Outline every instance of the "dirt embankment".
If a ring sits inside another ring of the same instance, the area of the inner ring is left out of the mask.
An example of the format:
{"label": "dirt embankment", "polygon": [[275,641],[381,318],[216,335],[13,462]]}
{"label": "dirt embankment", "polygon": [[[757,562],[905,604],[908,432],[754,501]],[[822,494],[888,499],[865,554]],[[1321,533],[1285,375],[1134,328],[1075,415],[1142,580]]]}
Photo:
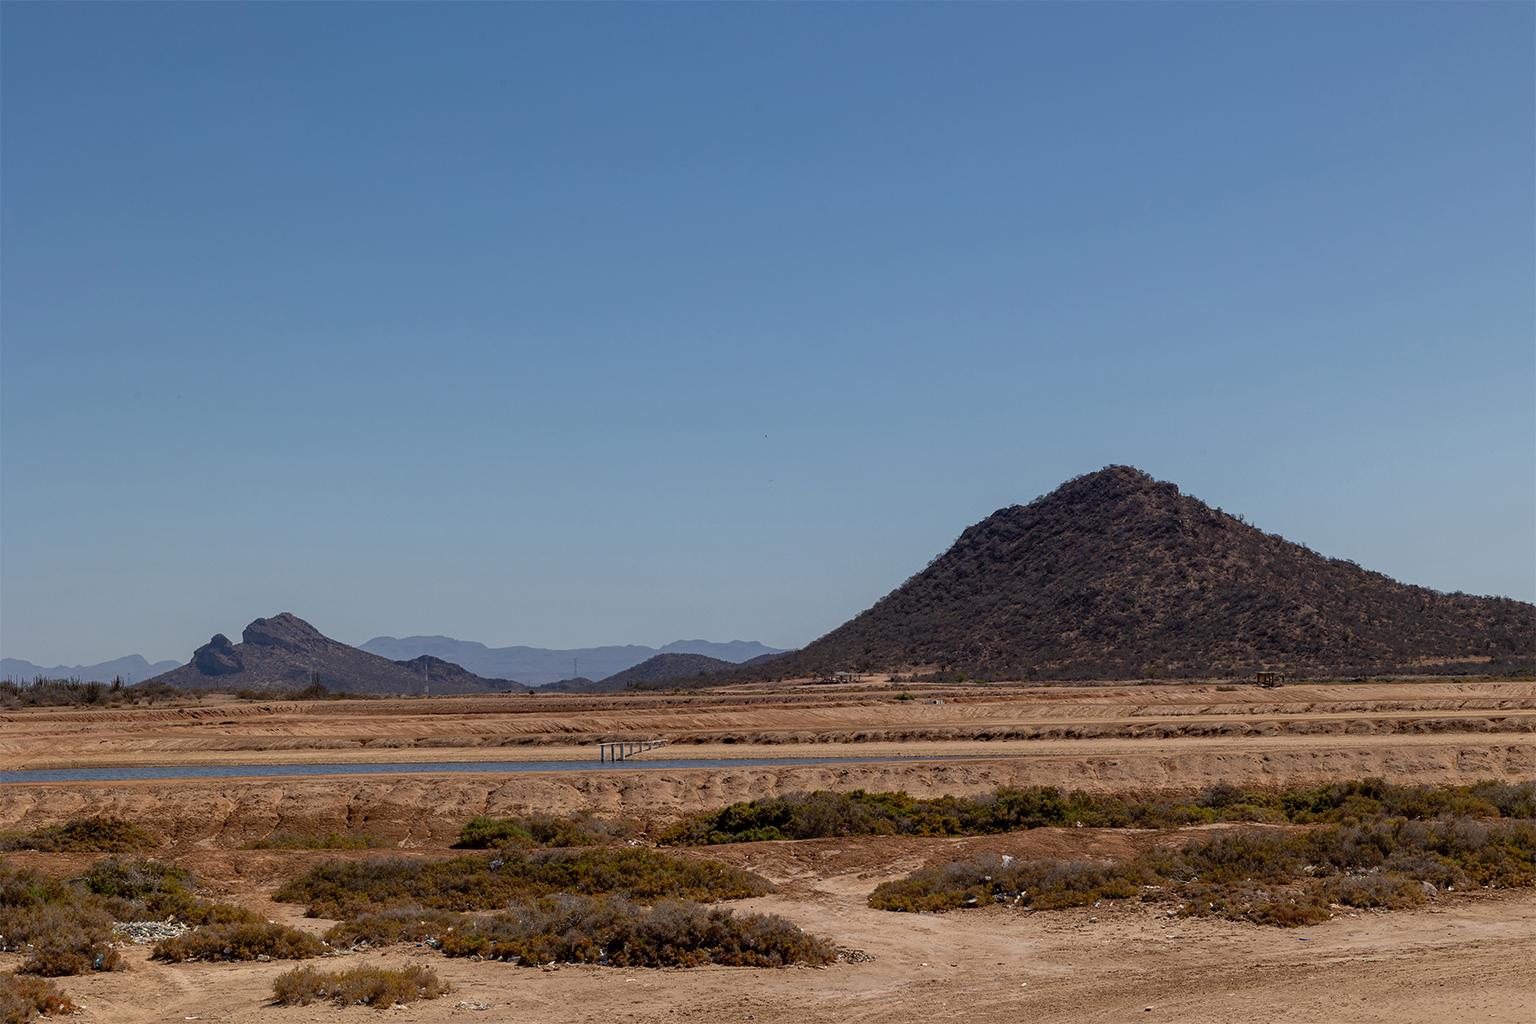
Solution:
{"label": "dirt embankment", "polygon": [[1474,742],[1536,732],[1536,684],[1504,681],[1440,681],[1397,684],[1299,685],[1268,689],[1189,685],[1007,688],[971,687],[913,692],[899,687],[807,694],[795,688],[776,694],[722,693],[664,697],[458,698],[415,700],[287,702],[247,705],[216,701],[186,708],[33,709],[0,713],[0,769],[166,764],[290,763],[344,761],[594,758],[598,740],[660,738],[692,756],[752,756],[754,747],[783,756],[791,746],[828,756],[844,745],[870,755],[960,753],[944,745],[971,744],[975,753],[1015,753],[1052,741],[1123,739],[1158,742],[1188,739],[1464,735]]}
{"label": "dirt embankment", "polygon": [[233,847],[276,831],[365,832],[406,845],[445,843],[470,816],[539,810],[560,813],[587,810],[657,822],[741,800],[816,789],[904,790],[919,796],[977,793],[1003,785],[1047,784],[1098,791],[1192,790],[1218,782],[1277,787],[1380,775],[1404,783],[1465,783],[1487,778],[1511,780],[1536,778],[1536,743],[1486,743],[1471,749],[1455,741],[1416,742],[1379,743],[1364,747],[1307,745],[1245,749],[1241,744],[1171,753],[1153,748],[1110,756],[1043,755],[990,760],[681,769],[632,769],[583,773],[357,776],[12,785],[0,786],[0,829],[46,825],[89,814],[116,814],[141,822],[180,844]]}

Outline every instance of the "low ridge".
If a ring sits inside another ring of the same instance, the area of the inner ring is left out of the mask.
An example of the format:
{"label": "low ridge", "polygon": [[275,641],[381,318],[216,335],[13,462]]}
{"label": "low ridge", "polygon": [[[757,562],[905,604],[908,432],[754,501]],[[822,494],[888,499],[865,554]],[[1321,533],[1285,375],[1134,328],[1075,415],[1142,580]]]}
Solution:
{"label": "low ridge", "polygon": [[640,664],[608,677],[600,682],[604,689],[620,690],[631,686],[661,683],[676,680],[692,679],[738,668],[734,663],[700,654],[680,653],[662,653],[648,659]]}
{"label": "low ridge", "polygon": [[1536,606],[1511,599],[1450,594],[1405,584],[1262,531],[1132,467],[1113,466],[1073,480],[1028,505],[1006,507],[967,529],[951,548],[868,610],[801,650],[758,664],[754,675],[790,676],[842,670],[948,669],[994,678],[1138,678],[1150,675],[1223,676],[1266,670],[1334,674],[1528,670],[1536,661]]}

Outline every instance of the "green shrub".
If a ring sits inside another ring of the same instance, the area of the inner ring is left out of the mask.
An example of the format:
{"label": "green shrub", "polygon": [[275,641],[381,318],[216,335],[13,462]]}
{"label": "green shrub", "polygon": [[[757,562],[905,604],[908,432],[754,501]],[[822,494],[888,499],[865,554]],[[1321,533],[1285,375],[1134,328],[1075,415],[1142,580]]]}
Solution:
{"label": "green shrub", "polygon": [[326,950],[325,944],[312,935],[287,926],[266,922],[259,923],[239,922],[200,926],[180,936],[162,940],[155,945],[152,952],[152,959],[174,962],[193,960],[218,961],[235,961],[254,960],[264,956],[273,959],[305,959],[319,955]]}
{"label": "green shrub", "polygon": [[54,983],[35,977],[19,976],[15,974],[0,974],[0,1024],[25,1024],[39,1015],[59,1015],[73,1013],[78,1008]]}
{"label": "green shrub", "polygon": [[18,973],[46,977],[53,977],[82,974],[94,971],[112,971],[123,967],[119,952],[107,942],[83,940],[74,932],[62,935],[42,937],[30,949],[30,953],[18,969]]}
{"label": "green shrub", "polygon": [[675,857],[640,848],[596,848],[587,850],[527,852],[510,848],[492,856],[463,856],[439,861],[396,857],[362,861],[332,861],[317,865],[273,894],[278,901],[304,903],[310,916],[344,918],[389,906],[408,905],[451,910],[493,909],[513,900],[564,892],[620,895],[643,902],[672,897],[706,900],[730,899],[763,894],[771,888],[762,878],[740,869],[713,861]]}
{"label": "green shrub", "polygon": [[96,899],[54,879],[0,864],[0,949],[27,953],[19,971],[48,977],[117,969],[120,965],[120,954],[111,946],[113,918]]}
{"label": "green shrub", "polygon": [[1359,908],[1403,909],[1423,904],[1427,898],[1421,881],[1404,874],[1392,873],[1374,873],[1366,875],[1346,875],[1328,879],[1322,887],[1322,896],[1332,903]]}
{"label": "green shrub", "polygon": [[154,847],[158,841],[154,836],[136,824],[121,818],[107,816],[73,819],[61,825],[37,829],[29,833],[0,835],[0,850],[34,850],[48,852],[124,852]]}
{"label": "green shrub", "polygon": [[117,969],[122,962],[112,943],[114,921],[172,918],[196,926],[229,928],[264,925],[262,919],[245,908],[203,900],[193,893],[194,877],[183,869],[153,861],[100,860],[81,877],[67,882],[0,863],[0,949],[28,952],[20,970],[25,973],[53,976]]}
{"label": "green shrub", "polygon": [[1234,920],[1245,920],[1256,924],[1279,927],[1300,927],[1328,920],[1332,916],[1327,902],[1316,885],[1284,886],[1251,882],[1228,882],[1223,884],[1190,883],[1178,889],[1178,894],[1187,901],[1183,911],[1186,916],[1216,916]]}
{"label": "green shrub", "polygon": [[84,947],[109,941],[112,934],[113,917],[93,903],[65,899],[21,906],[7,906],[0,922],[0,950],[20,950],[45,943],[55,945],[62,943]]}
{"label": "green shrub", "polygon": [[1536,821],[1504,820],[1378,818],[1365,822],[1324,826],[1300,831],[1240,832],[1193,841],[1176,850],[1151,851],[1121,863],[1107,864],[991,857],[924,869],[876,887],[868,902],[879,910],[938,911],[998,903],[1048,909],[1131,897],[1180,899],[1186,915],[1209,915],[1270,925],[1296,926],[1328,919],[1330,904],[1391,909],[1416,905],[1425,899],[1424,885],[1510,887],[1536,885]]}
{"label": "green shrub", "polygon": [[131,860],[105,859],[94,864],[78,883],[88,893],[99,898],[116,920],[160,919],[175,917],[184,920],[196,915],[201,902],[194,892],[195,881],[190,871],[152,860]]}
{"label": "green shrub", "polygon": [[360,967],[338,972],[322,972],[307,966],[296,968],[279,975],[274,981],[274,1001],[281,1005],[305,1005],[319,1001],[330,1001],[342,1006],[363,1005],[380,1008],[440,997],[449,991],[449,986],[440,980],[433,970],[418,964],[401,969]]}
{"label": "green shrub", "polygon": [[535,847],[572,847],[596,845],[608,839],[608,835],[594,819],[583,817],[575,819],[544,814],[534,814],[521,817],[498,818],[481,815],[470,820],[462,829],[455,847],[465,849],[487,849],[511,846],[528,848]]}
{"label": "green shrub", "polygon": [[1048,826],[1161,828],[1221,821],[1348,823],[1388,816],[1422,820],[1444,817],[1536,818],[1536,782],[1513,785],[1489,782],[1459,787],[1408,787],[1370,779],[1319,787],[1255,792],[1221,784],[1189,797],[1161,795],[1121,796],[1062,791],[1054,787],[1001,788],[983,796],[916,799],[904,793],[837,792],[823,791],[738,803],[684,820],[662,833],[664,845],[699,845],[784,839],[803,839],[865,835],[981,835]]}
{"label": "green shrub", "polygon": [[283,832],[273,834],[248,844],[246,848],[253,850],[349,850],[381,848],[388,844],[383,840],[369,834],[354,835],[339,833],[313,834]]}
{"label": "green shrub", "polygon": [[420,942],[435,938],[463,924],[463,915],[450,911],[426,909],[407,905],[360,915],[333,926],[325,935],[326,941],[335,947],[342,948],[365,944],[378,946],[402,942]]}
{"label": "green shrub", "polygon": [[1054,909],[1090,904],[1103,899],[1122,899],[1137,895],[1142,884],[1150,884],[1155,875],[1129,866],[1065,860],[1017,860],[993,855],[923,870],[878,887],[868,902],[877,909],[901,911],[936,911],[1002,903],[1045,909]]}
{"label": "green shrub", "polygon": [[709,963],[735,966],[774,967],[796,963],[823,964],[835,959],[835,949],[828,941],[808,935],[782,917],[734,913],[689,902],[662,901],[649,908],[618,897],[592,897],[567,894],[514,904],[501,914],[471,919],[438,937],[443,952],[450,956],[477,956],[531,966],[550,962],[599,964],[622,967],[690,967]]}

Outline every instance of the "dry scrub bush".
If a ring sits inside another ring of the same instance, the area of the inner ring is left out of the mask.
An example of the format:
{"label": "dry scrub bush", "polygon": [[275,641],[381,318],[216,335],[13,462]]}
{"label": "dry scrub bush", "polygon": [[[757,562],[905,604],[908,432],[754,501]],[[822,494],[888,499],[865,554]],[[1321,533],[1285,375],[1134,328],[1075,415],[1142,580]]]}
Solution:
{"label": "dry scrub bush", "polygon": [[174,962],[194,960],[213,961],[245,961],[267,957],[273,959],[307,959],[326,952],[326,945],[312,935],[287,926],[269,922],[204,925],[179,936],[162,940],[155,945],[152,952],[152,959]]}
{"label": "dry scrub bush", "polygon": [[28,954],[20,969],[23,973],[56,976],[117,969],[122,966],[120,954],[112,944],[114,921],[178,919],[189,924],[229,926],[259,922],[259,917],[242,908],[206,901],[193,894],[193,877],[183,869],[151,861],[123,861],[108,859],[97,862],[81,878],[65,881],[0,864],[0,950],[18,950]]}
{"label": "dry scrub bush", "polygon": [[771,915],[741,914],[688,902],[663,901],[650,908],[616,897],[561,895],[512,905],[504,912],[488,917],[470,918],[435,938],[443,952],[450,956],[477,956],[527,965],[555,962],[600,964],[621,967],[689,967],[709,964],[774,968],[794,963],[823,964],[835,958],[835,948],[825,940],[807,934],[785,919]]}
{"label": "dry scrub bush", "polygon": [[1179,899],[1183,914],[1216,916],[1291,927],[1328,919],[1331,904],[1392,909],[1416,905],[1425,899],[1425,885],[1507,887],[1536,885],[1536,822],[1521,820],[1484,821],[1461,819],[1422,821],[1384,818],[1364,823],[1321,827],[1298,833],[1238,833],[1192,842],[1174,851],[1153,851],[1117,864],[1021,860],[992,856],[922,870],[877,887],[868,902],[879,910],[934,911],[998,903],[1046,909],[1140,896],[1148,900]]}
{"label": "dry scrub bush", "polygon": [[273,894],[278,901],[306,903],[309,916],[344,918],[386,907],[404,905],[453,910],[494,909],[514,900],[565,892],[620,895],[643,902],[672,897],[713,901],[764,894],[772,887],[762,878],[732,866],[710,861],[676,857],[638,848],[602,848],[579,851],[552,851],[528,853],[510,848],[494,856],[465,856],[440,861],[392,857],[363,861],[330,861],[314,867]]}
{"label": "dry scrub bush", "polygon": [[450,990],[432,969],[417,964],[401,969],[360,967],[338,972],[322,972],[307,966],[293,969],[278,976],[274,983],[274,1001],[281,1005],[305,1005],[319,1001],[332,1001],[341,1006],[365,1005],[381,1009],[422,999],[436,999]]}
{"label": "dry scrub bush", "polygon": [[107,859],[96,863],[81,880],[86,892],[100,899],[100,903],[118,921],[173,918],[191,925],[257,923],[263,919],[242,907],[205,900],[195,894],[196,879],[188,870],[151,860],[126,861]]}
{"label": "dry scrub bush", "polygon": [[274,834],[248,844],[246,848],[253,850],[348,850],[381,848],[386,845],[384,840],[368,834],[354,835],[339,833],[311,834],[283,832]]}
{"label": "dry scrub bush", "polygon": [[1128,898],[1139,894],[1143,885],[1153,884],[1153,874],[1132,870],[1129,866],[1067,860],[1021,860],[992,856],[922,870],[878,887],[869,902],[878,909],[914,912],[943,910],[1002,902],[1044,909],[1055,909],[1090,904],[1102,899]]}
{"label": "dry scrub bush", "polygon": [[1048,787],[1002,788],[982,796],[917,799],[905,793],[836,792],[822,791],[738,803],[684,820],[665,832],[659,841],[672,845],[696,845],[786,839],[802,839],[864,835],[981,835],[1048,826],[1157,828],[1224,821],[1316,823],[1358,821],[1387,816],[1421,819],[1443,817],[1536,818],[1536,783],[1510,784],[1488,782],[1456,787],[1410,787],[1370,779],[1326,786],[1269,791],[1246,791],[1230,785],[1216,785],[1192,796],[1091,794]]}
{"label": "dry scrub bush", "polygon": [[62,825],[40,828],[28,833],[16,833],[0,836],[0,850],[33,850],[49,852],[97,852],[112,853],[125,852],[153,847],[157,842],[155,837],[133,822],[110,816],[99,816],[71,820]]}
{"label": "dry scrub bush", "polygon": [[472,819],[464,825],[454,847],[464,849],[487,849],[509,847],[531,848],[536,847],[556,848],[598,845],[611,838],[611,826],[587,816],[568,818],[545,814],[533,814],[521,817],[498,818],[482,815]]}
{"label": "dry scrub bush", "polygon": [[0,974],[0,1024],[25,1024],[40,1015],[57,1015],[73,1013],[78,1008],[54,983],[34,977],[19,976],[15,974]]}
{"label": "dry scrub bush", "polygon": [[54,976],[115,969],[120,966],[120,956],[111,945],[113,918],[96,899],[50,877],[0,864],[0,950],[13,950],[28,953],[20,968],[21,973]]}
{"label": "dry scrub bush", "polygon": [[420,942],[438,936],[462,924],[463,916],[451,911],[426,909],[414,906],[391,908],[361,915],[339,923],[326,932],[325,938],[328,943],[339,948],[363,945],[385,945],[402,942]]}

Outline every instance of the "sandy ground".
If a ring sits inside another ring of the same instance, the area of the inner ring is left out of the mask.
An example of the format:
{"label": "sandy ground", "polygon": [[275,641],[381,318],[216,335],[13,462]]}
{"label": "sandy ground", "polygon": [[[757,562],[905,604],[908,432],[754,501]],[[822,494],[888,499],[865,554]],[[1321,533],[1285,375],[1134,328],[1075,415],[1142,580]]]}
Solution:
{"label": "sandy ground", "polygon": [[[415,946],[337,955],[321,966],[424,963],[453,984],[454,992],[439,1000],[386,1011],[267,1006],[272,979],[292,964],[153,964],[136,948],[126,972],[61,980],[82,1007],[81,1024],[199,1020],[212,1022],[425,1021],[570,1022],[738,1022],[1117,1021],[1246,1022],[1250,1021],[1387,1022],[1503,1021],[1526,1024],[1536,1017],[1536,894],[1443,896],[1424,909],[1393,914],[1357,913],[1301,930],[1270,929],[1221,921],[1171,918],[1146,907],[1111,905],[1072,911],[1031,913],[997,908],[936,915],[899,915],[869,909],[864,902],[872,887],[919,864],[984,848],[1022,855],[1115,855],[1139,844],[1136,837],[1093,830],[1043,830],[981,840],[885,840],[760,844],[713,852],[759,871],[782,885],[781,893],[735,905],[787,916],[803,927],[874,957],[873,961],[777,971],[715,968],[663,971],[568,967],[544,970],[449,959]],[[299,867],[271,854],[243,866],[230,854],[206,854],[189,862],[215,884],[287,922],[318,931],[327,925],[261,899],[279,877]]]}
{"label": "sandy ground", "polygon": [[[33,827],[88,813],[123,813],[160,832],[168,845],[158,854],[193,868],[216,894],[309,929],[326,927],[268,899],[274,888],[325,853],[239,849],[274,830],[366,832],[410,853],[439,853],[473,813],[597,810],[654,824],[744,798],[818,788],[904,789],[919,795],[980,792],[1004,784],[1046,783],[1105,791],[1195,788],[1220,781],[1267,786],[1378,775],[1414,783],[1536,779],[1536,683],[1428,682],[1219,690],[1213,686],[999,687],[911,691],[854,688],[627,698],[505,698],[257,704],[216,700],[189,707],[107,711],[51,710],[0,713],[0,769],[51,765],[593,758],[596,739],[646,735],[672,741],[656,757],[859,756],[861,764],[603,770],[589,773],[445,774],[0,785],[0,830]],[[778,914],[875,959],[818,969],[653,971],[566,967],[551,971],[455,960],[413,946],[335,956],[324,965],[429,963],[456,988],[447,998],[391,1010],[269,1007],[271,981],[287,963],[154,965],[136,948],[128,971],[60,981],[83,1008],[81,1024],[200,1020],[232,1022],[403,1021],[587,1022],[1054,1021],[1536,1021],[1536,894],[1439,894],[1427,908],[1394,914],[1352,913],[1301,931],[1167,917],[1143,905],[1038,913],[997,908],[940,915],[900,915],[870,910],[864,900],[878,883],[924,865],[984,850],[1027,856],[1115,857],[1171,836],[1118,831],[1047,830],[962,840],[876,838],[718,847],[699,853],[742,864],[780,884],[778,893],[739,905]],[[67,875],[90,858],[18,853],[13,859]],[[887,760],[961,753],[983,756],[957,761]]]}

